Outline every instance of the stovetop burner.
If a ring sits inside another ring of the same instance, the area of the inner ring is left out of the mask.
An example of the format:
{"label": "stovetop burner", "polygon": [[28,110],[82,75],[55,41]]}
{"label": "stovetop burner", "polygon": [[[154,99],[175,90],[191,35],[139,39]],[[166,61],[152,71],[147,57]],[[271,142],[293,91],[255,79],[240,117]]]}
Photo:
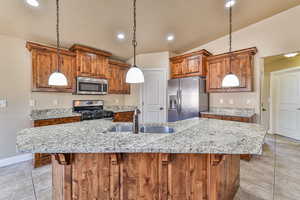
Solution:
{"label": "stovetop burner", "polygon": [[76,112],[81,113],[82,117],[82,120],[103,119],[104,118],[113,118],[114,114],[112,111],[103,110],[103,101],[101,100],[74,100],[73,103],[73,108],[74,112]]}

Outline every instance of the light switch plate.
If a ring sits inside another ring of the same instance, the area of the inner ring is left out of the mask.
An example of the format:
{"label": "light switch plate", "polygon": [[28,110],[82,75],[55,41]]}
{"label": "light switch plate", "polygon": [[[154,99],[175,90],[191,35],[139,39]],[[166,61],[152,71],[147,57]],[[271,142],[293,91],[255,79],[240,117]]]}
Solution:
{"label": "light switch plate", "polygon": [[222,99],[220,99],[220,103],[223,104],[224,102],[224,100]]}
{"label": "light switch plate", "polygon": [[229,105],[230,103],[231,105],[235,103],[234,102],[233,99],[230,99],[229,101]]}
{"label": "light switch plate", "polygon": [[1,99],[0,102],[0,108],[6,108],[7,106],[7,100],[5,99]]}

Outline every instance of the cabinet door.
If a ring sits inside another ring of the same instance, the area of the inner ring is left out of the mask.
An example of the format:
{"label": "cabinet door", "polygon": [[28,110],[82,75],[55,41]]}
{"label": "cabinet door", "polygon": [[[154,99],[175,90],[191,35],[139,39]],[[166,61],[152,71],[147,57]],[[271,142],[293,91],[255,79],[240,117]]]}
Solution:
{"label": "cabinet door", "polygon": [[122,94],[130,94],[130,84],[126,83],[126,77],[127,71],[130,69],[126,68],[123,67],[121,68],[120,69],[121,80]]}
{"label": "cabinet door", "polygon": [[[63,89],[67,89],[71,91],[73,89],[73,85],[75,78],[74,70],[75,66],[75,57],[67,55],[60,55],[60,61],[61,63],[60,68],[60,72],[61,72],[66,76],[68,83],[68,85],[67,86],[63,86],[57,87],[59,86],[54,86],[51,88]],[[57,55],[54,55],[54,64],[56,70],[57,68]]]}
{"label": "cabinet door", "polygon": [[113,94],[117,94],[120,93],[121,87],[120,77],[120,73],[119,73],[120,71],[118,66],[114,65],[110,65],[109,72],[110,76],[109,74],[109,93]]}
{"label": "cabinet door", "polygon": [[107,77],[108,63],[108,59],[106,57],[98,55],[94,55],[93,57],[92,55],[91,73],[92,76],[105,78]]}
{"label": "cabinet door", "polygon": [[240,84],[239,88],[243,88],[246,89],[251,86],[252,82],[251,83],[252,78],[252,74],[251,61],[250,55],[246,54],[240,54],[242,55],[237,55],[233,57],[232,56],[231,67],[231,71],[239,78]]}
{"label": "cabinet door", "polygon": [[223,89],[222,86],[222,81],[224,77],[228,70],[227,69],[227,63],[226,59],[220,59],[216,60],[213,60],[209,62],[208,63],[208,71],[207,86],[207,90],[208,92],[215,91],[219,89]]}
{"label": "cabinet door", "polygon": [[183,68],[185,61],[184,63],[184,59],[181,60],[173,61],[171,65],[171,74],[172,78],[175,78],[181,76],[183,73]]}
{"label": "cabinet door", "polygon": [[49,52],[50,51],[37,50],[33,50],[32,55],[32,62],[33,78],[32,76],[33,84],[33,91],[39,91],[40,89],[47,88],[51,88],[48,84],[48,80],[50,75],[55,69],[54,70],[53,57],[53,53]]}
{"label": "cabinet door", "polygon": [[78,75],[81,76],[92,76],[92,70],[93,54],[79,52],[77,56],[77,61]]}
{"label": "cabinet door", "polygon": [[192,56],[194,57],[190,57],[186,58],[186,64],[183,68],[183,73],[186,74],[195,74],[202,75],[203,71],[202,73],[202,67],[201,56]]}

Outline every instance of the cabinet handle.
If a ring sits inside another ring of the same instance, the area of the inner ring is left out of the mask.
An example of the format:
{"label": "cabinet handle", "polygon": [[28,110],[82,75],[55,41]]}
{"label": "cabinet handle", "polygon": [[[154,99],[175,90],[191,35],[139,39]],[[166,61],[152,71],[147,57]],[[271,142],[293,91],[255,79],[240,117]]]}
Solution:
{"label": "cabinet handle", "polygon": [[300,108],[296,109],[299,110],[300,110]]}

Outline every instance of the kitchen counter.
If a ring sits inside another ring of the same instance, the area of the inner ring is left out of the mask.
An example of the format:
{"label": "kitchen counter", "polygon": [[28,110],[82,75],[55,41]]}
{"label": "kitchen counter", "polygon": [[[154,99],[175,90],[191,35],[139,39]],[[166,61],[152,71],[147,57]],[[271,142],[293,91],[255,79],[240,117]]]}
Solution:
{"label": "kitchen counter", "polygon": [[104,111],[105,110],[113,111],[114,113],[123,112],[131,112],[135,110],[136,106],[125,106],[111,105],[109,106],[105,105],[104,107]]}
{"label": "kitchen counter", "polygon": [[66,124],[35,128],[25,129],[17,133],[17,148],[19,152],[42,153],[129,153],[137,152],[144,153],[180,153],[223,154],[261,154],[266,131],[261,125],[210,119],[194,118],[177,122],[160,124],[175,128],[175,133],[169,134],[155,134],[145,133],[135,134],[126,132],[120,133],[115,133],[107,132],[107,130],[116,124],[109,120],[102,119],[100,120],[84,121],[76,123]]}
{"label": "kitchen counter", "polygon": [[82,116],[80,115],[82,114],[73,112],[72,108],[61,108],[57,109],[46,109],[36,110],[32,110],[30,115],[30,119],[34,121],[37,120],[42,120],[53,119],[62,118],[75,117]]}
{"label": "kitchen counter", "polygon": [[210,111],[206,112],[201,112],[201,114],[217,115],[224,116],[239,117],[243,117],[250,118],[254,116],[255,115],[255,111],[254,109],[242,108],[225,108],[219,107],[221,108],[215,107],[210,108]]}

